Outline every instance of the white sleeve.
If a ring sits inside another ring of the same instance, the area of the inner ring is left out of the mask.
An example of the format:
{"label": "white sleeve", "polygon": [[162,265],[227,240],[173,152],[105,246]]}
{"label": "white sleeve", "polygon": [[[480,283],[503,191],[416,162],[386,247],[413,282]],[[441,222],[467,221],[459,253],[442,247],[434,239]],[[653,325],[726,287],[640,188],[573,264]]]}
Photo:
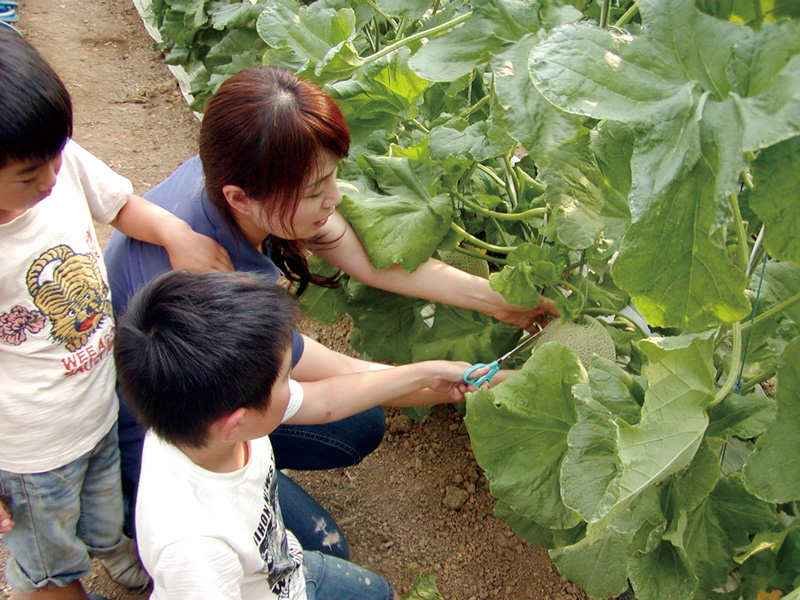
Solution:
{"label": "white sleeve", "polygon": [[301,384],[294,380],[290,379],[289,384],[291,394],[282,422],[284,423],[293,417],[299,410],[303,402],[303,395],[304,393]]}
{"label": "white sleeve", "polygon": [[195,600],[201,598],[211,598],[222,600],[241,600],[241,591],[243,576],[242,566],[238,556],[229,546],[219,539],[204,537],[180,541],[166,546],[158,555],[157,563],[152,574],[154,582],[154,593],[152,597],[161,600]]}
{"label": "white sleeve", "polygon": [[133,191],[131,181],[118,174],[101,160],[70,139],[64,149],[62,168],[75,184],[80,186],[86,198],[92,217],[99,222],[107,224],[113,221]]}

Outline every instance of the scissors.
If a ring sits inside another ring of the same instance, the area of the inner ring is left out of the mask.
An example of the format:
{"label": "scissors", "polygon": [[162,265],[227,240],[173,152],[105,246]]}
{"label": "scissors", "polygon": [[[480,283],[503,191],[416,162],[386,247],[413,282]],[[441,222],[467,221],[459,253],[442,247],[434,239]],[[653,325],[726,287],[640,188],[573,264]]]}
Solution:
{"label": "scissors", "polygon": [[[479,387],[484,383],[488,383],[499,370],[501,364],[531,345],[539,336],[544,330],[540,327],[536,333],[528,336],[517,346],[499,358],[489,363],[476,363],[469,367],[462,376],[462,380],[466,383]],[[479,377],[470,377],[473,372],[489,366],[489,371],[485,374]]]}

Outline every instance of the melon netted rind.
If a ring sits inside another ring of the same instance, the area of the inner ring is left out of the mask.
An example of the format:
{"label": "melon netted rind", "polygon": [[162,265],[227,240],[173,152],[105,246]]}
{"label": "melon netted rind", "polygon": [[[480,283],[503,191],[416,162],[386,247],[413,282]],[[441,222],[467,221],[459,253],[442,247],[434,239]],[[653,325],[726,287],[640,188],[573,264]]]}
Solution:
{"label": "melon netted rind", "polygon": [[490,274],[488,262],[485,260],[465,254],[456,250],[449,251],[439,251],[439,259],[443,262],[454,267],[466,272],[483,278],[488,279]]}
{"label": "melon netted rind", "polygon": [[536,348],[547,342],[557,342],[564,345],[576,354],[584,367],[588,369],[592,356],[596,354],[613,362],[616,358],[615,346],[611,336],[606,329],[598,320],[588,316],[584,316],[582,322],[564,322],[560,318],[548,324],[535,344]]}

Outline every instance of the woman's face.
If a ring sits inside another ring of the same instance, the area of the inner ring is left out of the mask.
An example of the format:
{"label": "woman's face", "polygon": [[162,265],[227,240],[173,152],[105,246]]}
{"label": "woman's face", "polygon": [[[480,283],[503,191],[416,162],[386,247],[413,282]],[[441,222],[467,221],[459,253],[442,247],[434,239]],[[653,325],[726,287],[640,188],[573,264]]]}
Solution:
{"label": "woman's face", "polygon": [[312,172],[309,182],[305,186],[293,217],[285,214],[275,214],[267,216],[267,225],[270,233],[284,239],[308,239],[317,236],[342,199],[341,194],[336,183],[336,179],[339,157],[329,151],[325,151],[318,167]]}

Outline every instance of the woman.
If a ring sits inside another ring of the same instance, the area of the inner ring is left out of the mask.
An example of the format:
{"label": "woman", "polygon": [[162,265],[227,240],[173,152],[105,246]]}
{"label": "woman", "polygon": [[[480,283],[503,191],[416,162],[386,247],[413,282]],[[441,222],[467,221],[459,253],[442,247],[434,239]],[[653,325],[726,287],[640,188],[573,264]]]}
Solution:
{"label": "woman", "polygon": [[[299,284],[300,292],[310,283],[332,285],[333,281],[310,274],[304,254],[309,250],[357,280],[377,288],[475,310],[527,329],[546,312],[555,313],[553,301],[543,298],[536,310],[511,306],[481,278],[470,275],[432,259],[410,274],[398,267],[375,270],[352,227],[335,209],[342,199],[336,183],[337,164],[349,152],[349,132],[339,108],[320,88],[279,67],[261,67],[244,70],[226,81],[208,103],[201,128],[199,157],[192,158],[145,196],[188,222],[194,230],[218,241],[228,252],[235,269],[284,276]],[[385,428],[383,409],[379,407],[331,425],[309,427],[281,426],[270,436],[279,469],[331,469],[356,464],[379,444]],[[121,315],[130,296],[146,282],[171,268],[163,249],[114,234],[105,251],[115,312]],[[331,518],[301,489],[284,476],[279,486],[286,524],[306,547],[348,558],[346,542]],[[337,374],[385,367],[343,355],[295,332],[293,340],[293,379],[310,382]],[[125,493],[134,498],[143,435],[123,403],[119,420]],[[439,401],[432,391],[430,405]],[[402,398],[391,405],[403,406]]]}

